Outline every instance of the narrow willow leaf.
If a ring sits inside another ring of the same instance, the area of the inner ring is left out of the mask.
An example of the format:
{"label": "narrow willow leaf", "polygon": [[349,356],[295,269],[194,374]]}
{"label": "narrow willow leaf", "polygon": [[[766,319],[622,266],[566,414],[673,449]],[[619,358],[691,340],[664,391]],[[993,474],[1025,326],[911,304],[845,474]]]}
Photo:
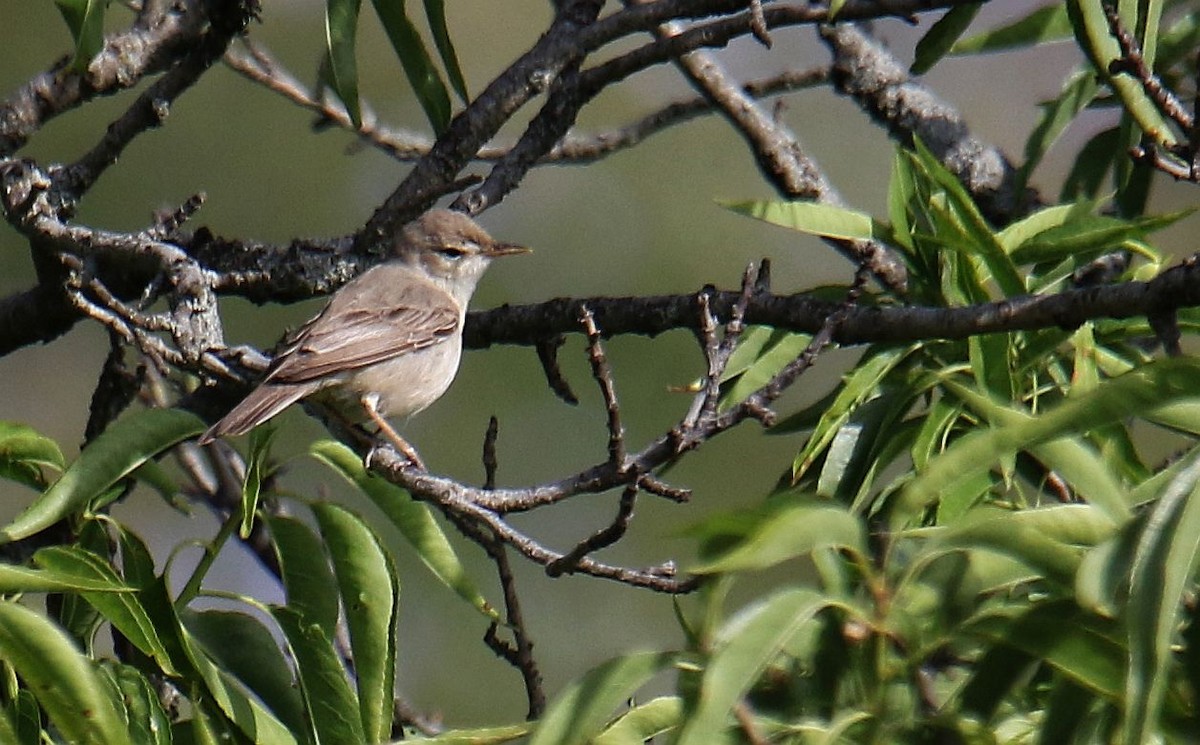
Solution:
{"label": "narrow willow leaf", "polygon": [[34,534],[81,509],[147,460],[178,443],[203,431],[206,426],[197,416],[181,410],[163,409],[147,409],[125,416],[113,424],[86,447],[54,484],[0,532],[0,543],[23,539]]}
{"label": "narrow willow leaf", "polygon": [[1008,226],[998,234],[998,238],[1005,250],[1010,253],[1019,246],[1050,229],[1059,227],[1074,218],[1091,214],[1097,205],[1092,201],[1086,200],[1079,203],[1056,205],[1040,209]]}
{"label": "narrow willow leaf", "polygon": [[[1001,455],[1040,445],[1055,446],[1054,440],[1072,441],[1072,434],[1097,428],[1143,412],[1157,406],[1200,395],[1200,363],[1186,358],[1177,358],[1150,363],[1118,378],[1105,381],[1091,392],[1071,399],[1036,417],[1030,417],[988,430],[978,430],[962,438],[936,459],[904,489],[892,518],[903,521],[911,517],[936,497],[937,493],[955,482],[989,468]],[[1079,451],[1075,451],[1061,463],[1068,467],[1080,466],[1079,480],[1089,478]],[[1102,505],[1114,518],[1123,520],[1129,509],[1114,501]],[[959,394],[967,393],[964,388],[958,387]]]}
{"label": "narrow willow leaf", "polygon": [[1168,486],[1154,505],[1138,540],[1131,570],[1129,605],[1127,610],[1130,662],[1125,684],[1125,715],[1123,730],[1124,742],[1148,742],[1160,729],[1159,717],[1167,691],[1170,669],[1173,664],[1172,644],[1179,622],[1181,605],[1185,593],[1191,588],[1194,569],[1200,549],[1200,457],[1195,455]]}
{"label": "narrow willow leaf", "polygon": [[0,657],[9,665],[34,693],[39,703],[55,726],[67,740],[79,743],[105,745],[117,745],[128,742],[125,727],[109,687],[99,674],[93,661],[79,652],[70,638],[58,627],[34,611],[12,602],[0,602]]}
{"label": "narrow willow leaf", "polygon": [[1110,517],[1093,506],[1072,504],[1016,511],[987,508],[974,510],[952,527],[938,534],[928,550],[938,552],[951,547],[1000,551],[1039,571],[1046,577],[1068,587],[1074,584],[1085,548],[1097,545],[1109,538],[1115,531],[1117,526]]}
{"label": "narrow willow leaf", "polygon": [[260,699],[294,734],[306,731],[304,708],[291,668],[274,636],[259,620],[244,613],[212,610],[197,612],[186,609],[179,616],[187,629],[193,636],[192,644],[198,644],[225,672],[234,676]]}
{"label": "narrow willow leaf", "polygon": [[743,369],[741,373],[722,395],[720,405],[724,409],[734,406],[768,383],[774,376],[795,359],[806,349],[811,340],[811,335],[774,330],[761,354]]}
{"label": "narrow willow leaf", "polygon": [[678,696],[663,696],[634,707],[620,717],[607,729],[592,740],[592,745],[641,745],[655,736],[673,731],[682,722],[683,702]]}
{"label": "narrow willow leaf", "polygon": [[[1073,31],[1080,46],[1087,54],[1097,72],[1119,97],[1125,109],[1143,133],[1157,145],[1169,150],[1179,143],[1171,127],[1140,83],[1134,76],[1115,71],[1109,65],[1122,57],[1117,41],[1112,35],[1101,3],[1090,0],[1069,0],[1066,4]],[[1151,42],[1151,47],[1142,51],[1147,53],[1146,60],[1152,64],[1153,46]]]}
{"label": "narrow willow leaf", "polygon": [[769,663],[777,657],[788,643],[804,625],[812,621],[816,614],[831,603],[830,599],[815,591],[805,588],[792,588],[768,597],[744,610],[723,628],[715,649],[704,670],[696,708],[686,717],[677,740],[678,745],[699,745],[710,742],[712,737],[726,728],[726,721],[732,709],[758,679]]}
{"label": "narrow willow leaf", "polygon": [[847,375],[832,404],[824,410],[811,436],[793,462],[793,483],[797,482],[807,471],[835,437],[839,428],[846,423],[855,409],[877,394],[879,388],[884,380],[916,347],[881,349],[876,353],[861,361],[858,366]]}
{"label": "narrow willow leaf", "polygon": [[59,447],[55,441],[42,435],[32,428],[22,423],[0,420],[0,477],[16,481],[41,491],[46,487],[42,470],[45,466],[61,472],[65,466],[65,460]]}
{"label": "narrow willow leaf", "polygon": [[591,741],[605,726],[616,709],[626,703],[631,696],[653,676],[671,667],[677,660],[676,653],[644,652],[630,654],[607,661],[570,684],[551,702],[529,741],[529,745],[580,745]]}
{"label": "narrow willow leaf", "polygon": [[243,540],[249,537],[252,530],[263,481],[268,474],[268,463],[272,441],[278,429],[271,423],[253,429],[251,434],[245,476],[243,483],[241,506],[242,511],[239,535]]}
{"label": "narrow willow leaf", "polygon": [[1013,253],[1014,259],[1021,263],[1045,262],[1084,253],[1088,255],[1100,253],[1115,247],[1126,241],[1141,238],[1148,234],[1162,229],[1192,214],[1196,209],[1190,208],[1166,214],[1150,216],[1127,220],[1101,215],[1083,217],[1045,231],[1015,249]]}
{"label": "narrow willow leaf", "polygon": [[1086,616],[1071,601],[1051,601],[1035,606],[1014,619],[992,614],[975,619],[963,626],[962,633],[987,639],[1016,651],[1044,661],[1079,685],[1111,702],[1120,701],[1125,671],[1127,651],[1100,626],[1095,618]]}
{"label": "narrow willow leaf", "polygon": [[963,232],[966,240],[961,247],[980,259],[987,268],[1004,296],[1008,298],[1025,293],[1024,281],[972,197],[958,179],[933,154],[920,140],[915,139],[913,157],[931,180],[939,186],[946,197],[946,206]]}
{"label": "narrow willow leaf", "polygon": [[[1041,117],[1027,139],[1024,150],[1025,161],[1018,170],[1015,187],[1016,193],[1021,193],[1047,152],[1062,132],[1096,97],[1099,88],[1094,75],[1089,71],[1077,71],[1065,82],[1059,95],[1054,99],[1041,105]],[[1064,21],[1066,16],[1059,6]],[[1066,30],[1070,34],[1069,23]]]}
{"label": "narrow willow leaf", "polygon": [[744,201],[740,202],[719,202],[727,209],[779,226],[818,236],[839,239],[864,240],[887,235],[887,230],[878,226],[870,215],[842,207],[808,201]]}
{"label": "narrow willow leaf", "polygon": [[1038,8],[1025,16],[1013,22],[955,42],[948,54],[960,55],[999,51],[1031,46],[1047,42],[1065,40],[1071,38],[1072,28],[1066,12],[1062,5],[1057,4]]}
{"label": "narrow willow leaf", "polygon": [[341,507],[327,503],[316,503],[312,508],[329,549],[344,609],[355,667],[362,724],[369,742],[388,740],[391,734],[395,695],[394,676],[396,661],[396,625],[399,589],[395,570],[377,537],[359,517]]}
{"label": "narrow willow leaf", "polygon": [[744,537],[716,556],[703,561],[690,569],[690,573],[705,574],[763,569],[793,558],[806,555],[818,548],[826,546],[849,547],[861,552],[866,550],[865,527],[860,519],[846,511],[843,506],[826,500],[805,498],[767,512],[759,518],[758,524],[747,531]]}
{"label": "narrow willow leaf", "polygon": [[334,92],[342,102],[355,128],[361,127],[362,122],[356,59],[356,36],[361,0],[327,0],[325,18],[326,40],[329,83]]}
{"label": "narrow willow leaf", "polygon": [[425,12],[436,47],[446,69],[451,85],[463,103],[469,102],[469,96],[458,58],[450,37],[446,22],[444,0],[424,0]]}
{"label": "narrow willow leaf", "polygon": [[1071,201],[1081,198],[1094,199],[1098,197],[1105,176],[1113,162],[1123,152],[1119,146],[1120,130],[1114,127],[1102,131],[1094,135],[1079,149],[1072,166],[1065,179],[1060,194],[1060,201]]}
{"label": "narrow willow leaf", "polygon": [[414,500],[405,490],[367,472],[360,459],[347,446],[331,441],[320,441],[311,446],[310,453],[358,488],[378,506],[414,549],[421,560],[440,581],[490,619],[497,619],[498,615],[478,589],[427,505]]}
{"label": "narrow willow leaf", "polygon": [[423,737],[407,737],[402,741],[407,745],[499,745],[517,740],[525,737],[533,729],[533,723],[524,723],[520,724],[468,729],[458,729],[445,732],[435,736]]}
{"label": "narrow willow leaf", "polygon": [[[139,596],[133,593],[83,591],[81,596],[138,649],[155,660],[166,675],[178,675],[177,670],[165,643],[161,638],[155,623],[141,603]],[[55,546],[39,550],[34,557],[35,564],[45,569],[78,575],[91,575],[95,580],[108,583],[111,588],[122,588],[124,583],[108,562],[90,551],[70,546]]]}
{"label": "narrow willow leaf", "polygon": [[104,15],[108,0],[54,0],[69,28],[77,48],[70,67],[77,72],[84,73],[89,63],[103,47],[103,37]]}
{"label": "narrow willow leaf", "polygon": [[448,93],[418,31],[406,13],[404,0],[372,0],[373,4],[391,44],[399,59],[412,88],[435,132],[439,136],[445,132],[450,122],[451,108]]}
{"label": "narrow willow leaf", "polygon": [[969,26],[982,6],[982,3],[974,2],[952,8],[933,24],[923,37],[916,44],[914,61],[910,68],[910,74],[919,75],[929,71],[952,48]]}
{"label": "narrow willow leaf", "polygon": [[337,584],[322,542],[308,526],[296,519],[284,516],[270,516],[268,523],[280,565],[288,606],[331,634],[336,627],[339,614]]}

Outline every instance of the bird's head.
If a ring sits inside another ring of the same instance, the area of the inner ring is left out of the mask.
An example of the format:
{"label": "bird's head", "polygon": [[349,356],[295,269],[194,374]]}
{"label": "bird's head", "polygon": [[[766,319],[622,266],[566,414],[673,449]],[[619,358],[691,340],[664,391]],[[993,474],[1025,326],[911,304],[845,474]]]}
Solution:
{"label": "bird's head", "polygon": [[421,269],[432,279],[460,297],[464,292],[468,298],[486,268],[493,258],[530,252],[529,248],[495,240],[471,218],[462,213],[438,208],[428,212],[404,227],[393,249],[396,258]]}

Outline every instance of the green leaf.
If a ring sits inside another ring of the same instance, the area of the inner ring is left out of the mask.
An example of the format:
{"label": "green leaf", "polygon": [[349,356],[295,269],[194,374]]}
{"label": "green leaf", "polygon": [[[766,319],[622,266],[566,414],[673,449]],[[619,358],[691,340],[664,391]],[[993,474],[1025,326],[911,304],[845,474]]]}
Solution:
{"label": "green leaf", "polygon": [[326,628],[310,620],[292,608],[272,607],[271,611],[288,641],[288,646],[295,661],[305,702],[319,742],[344,743],[361,743],[367,741],[362,726],[358,701],[350,685],[332,639],[333,626]]}
{"label": "green leaf", "polygon": [[1042,575],[1067,587],[1073,586],[1085,548],[1100,544],[1116,531],[1116,525],[1108,515],[1093,506],[1071,504],[1017,511],[985,507],[973,510],[951,528],[939,530],[928,551],[942,551],[948,548],[985,549],[1004,553],[1039,571]]}
{"label": "green leaf", "polygon": [[125,728],[131,745],[171,745],[171,720],[163,708],[157,691],[144,674],[132,666],[105,662],[100,669],[107,679],[112,689],[113,700],[121,702]]}
{"label": "green leaf", "polygon": [[180,627],[180,638],[188,657],[220,711],[245,735],[253,742],[265,745],[297,745],[297,737],[255,697],[248,694],[242,684],[232,675],[223,668],[213,663],[197,642],[185,628]]}
{"label": "green leaf", "polygon": [[1104,181],[1104,177],[1116,157],[1123,157],[1123,150],[1119,147],[1120,131],[1116,126],[1102,131],[1093,136],[1079,149],[1073,164],[1064,181],[1060,194],[1060,201],[1071,201],[1081,198],[1095,199]]}
{"label": "green leaf", "polygon": [[793,462],[792,477],[795,484],[816,461],[818,455],[826,449],[836,436],[840,428],[848,421],[854,410],[875,395],[883,381],[916,347],[911,346],[902,348],[882,348],[860,362],[856,368],[847,375],[836,397],[830,406],[824,410],[811,436]]}
{"label": "green leaf", "polygon": [[726,624],[722,631],[702,676],[696,708],[685,720],[677,741],[678,745],[696,745],[711,742],[712,737],[726,728],[726,721],[732,709],[758,679],[769,663],[777,657],[802,627],[811,622],[817,613],[830,605],[830,601],[818,592],[805,588],[793,588],[776,593],[745,609]]}
{"label": "green leaf", "polygon": [[1185,593],[1190,591],[1197,556],[1200,550],[1200,456],[1194,453],[1189,462],[1167,487],[1153,507],[1136,545],[1131,574],[1129,604],[1126,616],[1129,639],[1130,664],[1125,683],[1125,717],[1122,730],[1124,742],[1148,742],[1160,728],[1159,716],[1167,691],[1173,659],[1172,645],[1179,624],[1181,604]]}
{"label": "green leaf", "polygon": [[1013,22],[955,42],[948,54],[957,55],[999,51],[1040,44],[1046,42],[1069,39],[1072,33],[1072,28],[1065,9],[1060,3],[1035,9],[1025,16]]}
{"label": "green leaf", "polygon": [[407,737],[402,741],[407,745],[497,745],[510,742],[525,737],[533,728],[532,722],[519,724],[471,729],[458,729],[445,732],[435,736],[427,737]]}
{"label": "green leaf", "polygon": [[[1105,381],[1088,393],[1071,399],[1036,417],[1017,416],[1008,424],[988,430],[977,430],[962,438],[936,459],[905,488],[893,517],[904,521],[935,498],[938,492],[965,478],[986,470],[1000,457],[1062,438],[1067,442],[1078,441],[1073,433],[1088,431],[1141,413],[1151,408],[1200,394],[1200,362],[1183,357],[1153,362],[1117,378]],[[1093,480],[1093,498],[1109,497],[1101,506],[1115,518],[1123,518],[1129,510],[1111,496],[1111,488]],[[1079,459],[1082,451],[1075,450],[1060,461],[1060,466],[1079,467],[1078,482],[1109,473],[1101,461],[1099,474],[1086,472],[1096,468]],[[985,400],[961,386],[947,384],[948,388],[968,397],[973,405]],[[1005,408],[993,402],[990,410],[997,413]]]}
{"label": "green leaf", "polygon": [[[1080,46],[1087,54],[1098,74],[1120,99],[1126,111],[1144,134],[1160,147],[1169,150],[1179,143],[1171,127],[1138,80],[1134,76],[1112,71],[1110,64],[1122,57],[1117,41],[1112,35],[1101,3],[1095,0],[1068,0],[1066,5],[1073,31]],[[1153,64],[1153,40],[1155,34],[1142,38],[1144,57],[1149,64]]]}
{"label": "green leaf", "polygon": [[1128,240],[1139,239],[1150,233],[1160,230],[1192,214],[1196,209],[1191,208],[1166,214],[1142,217],[1128,220],[1101,215],[1084,216],[1040,233],[1033,239],[1022,244],[1013,251],[1013,258],[1020,263],[1034,263],[1054,260],[1079,254],[1092,255],[1104,252]]}
{"label": "green leaf", "polygon": [[[721,395],[721,408],[729,408],[744,400],[768,382],[806,349],[811,340],[811,335],[759,327],[755,327],[745,341],[751,343],[744,346],[740,343],[731,356],[724,375],[735,379]],[[748,360],[747,356],[753,353],[756,346],[758,353]],[[763,335],[762,344],[757,343]]]}
{"label": "green leaf", "polygon": [[264,702],[278,718],[294,733],[306,732],[307,728],[302,700],[289,665],[271,632],[257,619],[243,613],[212,610],[197,612],[186,609],[180,615],[185,627],[193,636],[193,644],[198,644],[226,673],[234,676]]}
{"label": "green leaf", "polygon": [[399,588],[394,568],[375,534],[355,515],[341,507],[319,502],[312,507],[331,556],[346,618],[355,668],[362,725],[370,742],[388,740],[391,734],[395,692],[396,634]]}
{"label": "green leaf", "polygon": [[[141,603],[137,593],[109,592],[82,592],[83,597],[92,606],[138,649],[155,660],[166,675],[178,675],[177,668],[160,635],[155,623]],[[91,575],[97,582],[107,582],[114,590],[125,585],[108,562],[90,551],[70,546],[54,546],[38,550],[33,559],[43,569],[79,575]]]}
{"label": "green leaf", "polygon": [[966,4],[952,8],[932,25],[929,30],[916,44],[914,61],[910,68],[910,74],[919,75],[929,71],[955,44],[972,22],[982,6],[980,2]]}
{"label": "green leaf", "polygon": [[16,603],[0,602],[0,656],[26,684],[61,734],[70,742],[120,745],[128,742],[125,727],[109,688],[91,660],[79,652],[72,641],[61,629],[39,614]]}
{"label": "green leaf", "polygon": [[356,36],[361,0],[327,0],[325,21],[329,84],[333,91],[342,102],[355,128],[362,127],[356,58]]}
{"label": "green leaf", "polygon": [[270,456],[271,443],[278,429],[270,423],[257,427],[251,432],[245,478],[243,484],[241,506],[242,511],[239,535],[243,540],[249,537],[252,531],[263,480],[269,472],[268,460]]}
{"label": "green leaf", "polygon": [[445,16],[444,0],[424,0],[425,13],[436,47],[448,74],[450,83],[464,104],[469,101],[469,96],[461,68],[447,28]]}
{"label": "green leaf", "polygon": [[324,545],[308,526],[296,519],[284,516],[270,516],[268,523],[279,560],[288,606],[312,622],[331,632],[337,625],[339,613],[337,586],[333,572],[329,565]]}
{"label": "green leaf", "polygon": [[491,620],[498,620],[498,615],[479,591],[448,539],[434,518],[428,506],[415,500],[403,489],[366,471],[360,459],[345,445],[332,441],[320,441],[311,446],[310,453],[358,488],[378,506],[416,552],[421,560],[439,580]]}
{"label": "green leaf", "polygon": [[30,426],[21,423],[0,420],[0,477],[16,481],[41,491],[46,486],[41,468],[48,467],[60,472],[65,466],[65,460],[56,442],[40,434]]}
{"label": "green leaf", "polygon": [[376,12],[399,59],[412,88],[435,132],[439,137],[448,127],[451,116],[451,107],[448,93],[418,31],[406,13],[404,0],[372,0]]}
{"label": "green leaf", "polygon": [[982,261],[1005,297],[1012,297],[1025,293],[1024,281],[972,197],[958,179],[933,154],[920,140],[916,139],[912,156],[928,178],[943,191],[948,215],[962,234],[964,241],[953,245]]}
{"label": "green leaf", "polygon": [[0,543],[23,539],[44,529],[84,507],[94,498],[99,496],[146,461],[183,440],[196,435],[204,430],[204,423],[195,415],[181,410],[165,409],[146,409],[121,418],[88,445],[53,485],[0,532]]}
{"label": "green leaf", "polygon": [[529,741],[529,745],[570,745],[587,743],[603,729],[615,709],[623,704],[652,677],[675,664],[677,657],[676,653],[660,652],[644,652],[630,654],[609,660],[570,684],[551,702]]}
{"label": "green leaf", "polygon": [[[1024,152],[1025,161],[1017,172],[1015,192],[1022,193],[1033,172],[1042,161],[1046,153],[1071,121],[1095,99],[1098,89],[1094,74],[1089,71],[1077,71],[1067,79],[1056,98],[1040,106],[1042,115],[1026,141]],[[1046,10],[1059,10],[1065,23],[1066,16],[1060,5]],[[1068,23],[1066,33],[1070,32]]]}
{"label": "green leaf", "polygon": [[877,225],[870,215],[842,207],[808,201],[791,201],[785,202],[764,200],[760,201],[728,201],[719,203],[727,209],[779,226],[818,236],[838,239],[865,240],[888,235],[887,229]]}
{"label": "green leaf", "polygon": [[962,633],[980,637],[1044,661],[1077,684],[1112,702],[1119,702],[1122,691],[1127,652],[1094,617],[1085,615],[1070,601],[1052,601],[1036,605],[1014,618],[993,614],[974,619],[962,627]]}
{"label": "green leaf", "polygon": [[131,588],[119,582],[114,586],[107,578],[98,578],[89,572],[77,574],[59,569],[37,569],[0,563],[0,593],[47,592],[132,592]]}
{"label": "green leaf", "polygon": [[103,47],[103,37],[104,15],[108,0],[54,0],[68,26],[76,45],[76,51],[70,68],[79,73],[86,72],[89,63]]}
{"label": "green leaf", "polygon": [[592,745],[640,745],[659,735],[673,731],[681,723],[683,711],[683,702],[678,696],[662,696],[634,707],[620,717],[602,733],[593,738]]}
{"label": "green leaf", "polygon": [[744,537],[714,557],[708,558],[689,570],[696,574],[706,574],[763,569],[793,558],[805,555],[822,546],[849,547],[863,553],[867,551],[865,529],[859,518],[851,514],[841,505],[823,499],[803,498],[766,510],[745,533]]}

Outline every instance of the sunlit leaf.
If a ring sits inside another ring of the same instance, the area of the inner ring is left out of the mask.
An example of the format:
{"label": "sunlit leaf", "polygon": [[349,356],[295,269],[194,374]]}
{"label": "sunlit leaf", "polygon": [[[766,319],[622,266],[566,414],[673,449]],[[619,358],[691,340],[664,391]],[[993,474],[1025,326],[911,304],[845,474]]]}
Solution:
{"label": "sunlit leaf", "polygon": [[344,445],[331,441],[320,441],[311,446],[310,453],[361,490],[381,509],[406,540],[416,551],[419,558],[439,580],[490,619],[498,618],[495,611],[481,593],[439,525],[426,505],[413,499],[405,490],[366,471],[360,458]]}
{"label": "sunlit leaf", "polygon": [[969,26],[982,6],[982,3],[976,2],[953,7],[934,23],[922,38],[916,44],[914,61],[909,69],[912,74],[919,75],[929,71],[955,44]]}
{"label": "sunlit leaf", "polygon": [[417,29],[406,13],[404,0],[372,0],[373,4],[391,44],[399,59],[412,88],[435,132],[439,136],[447,130],[451,116],[451,107],[448,93]]}
{"label": "sunlit leaf", "polygon": [[34,611],[12,602],[0,602],[0,656],[36,695],[38,702],[64,737],[73,742],[119,745],[128,742],[125,727],[109,687],[99,674],[94,662],[80,652],[69,637],[58,627]]}
{"label": "sunlit leaf", "polygon": [[148,459],[180,442],[203,431],[206,426],[199,418],[188,412],[171,409],[149,409],[139,411],[119,419],[89,444],[52,486],[0,532],[0,543],[22,539],[40,531],[84,507]]}
{"label": "sunlit leaf", "polygon": [[616,710],[653,676],[671,667],[677,660],[675,653],[644,652],[630,654],[612,659],[587,673],[564,688],[550,704],[529,741],[529,745],[582,745],[601,732]]}
{"label": "sunlit leaf", "polygon": [[739,213],[779,226],[823,237],[842,239],[870,239],[887,234],[887,230],[878,226],[870,215],[843,207],[807,201],[745,201],[741,202],[721,202],[722,206]]}
{"label": "sunlit leaf", "polygon": [[1055,4],[1037,8],[1017,20],[955,42],[948,54],[954,55],[993,52],[1035,45],[1047,42],[1069,39],[1072,33],[1070,22],[1062,5]]}
{"label": "sunlit leaf", "polygon": [[394,568],[375,534],[357,517],[344,508],[328,503],[319,503],[312,506],[322,534],[328,546],[343,605],[355,667],[362,725],[369,741],[381,741],[390,738],[395,695],[396,630],[399,588]]}

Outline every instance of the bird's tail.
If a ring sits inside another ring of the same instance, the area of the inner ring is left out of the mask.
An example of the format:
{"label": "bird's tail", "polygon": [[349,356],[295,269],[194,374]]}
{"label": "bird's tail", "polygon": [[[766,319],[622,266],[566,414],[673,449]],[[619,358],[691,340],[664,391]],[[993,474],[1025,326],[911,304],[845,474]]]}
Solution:
{"label": "bird's tail", "polygon": [[243,434],[272,418],[293,403],[317,390],[318,385],[310,382],[294,384],[279,384],[269,383],[261,385],[253,391],[227,414],[201,435],[197,442],[202,445],[224,436],[233,436]]}

